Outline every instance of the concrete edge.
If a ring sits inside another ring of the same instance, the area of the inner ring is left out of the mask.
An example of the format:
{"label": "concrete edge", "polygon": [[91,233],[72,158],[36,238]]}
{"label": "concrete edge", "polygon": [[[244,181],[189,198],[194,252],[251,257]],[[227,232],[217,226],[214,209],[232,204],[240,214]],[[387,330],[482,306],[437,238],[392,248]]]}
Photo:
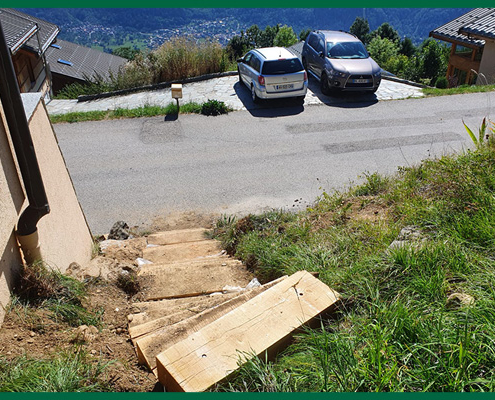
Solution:
{"label": "concrete edge", "polygon": [[196,77],[185,78],[185,79],[166,82],[162,82],[157,84],[151,85],[147,85],[139,87],[120,90],[119,91],[107,92],[99,94],[89,95],[82,95],[77,97],[77,102],[81,102],[116,96],[120,96],[133,93],[140,92],[156,90],[167,88],[171,86],[171,84],[178,83],[183,83],[181,84],[198,82],[222,77],[231,76],[237,75],[237,71],[226,71],[228,72],[216,73],[208,74]]}
{"label": "concrete edge", "polygon": [[422,84],[410,81],[392,76],[390,76],[382,75],[382,79],[384,79],[392,81],[399,83],[405,84],[416,87],[421,88],[429,88],[429,86]]}

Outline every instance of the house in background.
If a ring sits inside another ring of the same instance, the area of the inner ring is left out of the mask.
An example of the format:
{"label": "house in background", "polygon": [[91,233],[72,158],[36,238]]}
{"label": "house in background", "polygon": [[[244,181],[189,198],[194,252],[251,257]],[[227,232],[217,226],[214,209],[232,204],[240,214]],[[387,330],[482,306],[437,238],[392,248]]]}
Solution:
{"label": "house in background", "polygon": [[21,93],[34,92],[41,92],[45,96],[49,96],[51,87],[51,79],[50,72],[45,59],[45,53],[48,48],[55,40],[60,30],[57,26],[48,22],[28,15],[17,10],[0,8],[0,20],[11,55],[17,80]]}
{"label": "house in background", "polygon": [[61,31],[56,25],[13,9],[0,8],[0,20],[12,58],[17,79],[21,93],[32,92],[42,92],[45,97],[49,98],[53,94],[57,94],[65,85],[76,82],[83,83],[98,76],[106,80],[110,79],[110,74],[117,75],[119,68],[126,63],[127,59],[65,41],[56,38]]}
{"label": "house in background", "polygon": [[98,76],[104,79],[109,79],[111,74],[117,76],[119,70],[128,60],[124,58],[62,40],[59,39],[47,49],[46,56],[52,75],[52,88],[55,95],[65,86],[74,82],[85,83],[89,79],[94,78]]}
{"label": "house in background", "polygon": [[466,84],[478,84],[495,83],[495,8],[476,8],[445,24],[430,32],[429,36],[452,44],[448,67],[446,76],[451,87]]}

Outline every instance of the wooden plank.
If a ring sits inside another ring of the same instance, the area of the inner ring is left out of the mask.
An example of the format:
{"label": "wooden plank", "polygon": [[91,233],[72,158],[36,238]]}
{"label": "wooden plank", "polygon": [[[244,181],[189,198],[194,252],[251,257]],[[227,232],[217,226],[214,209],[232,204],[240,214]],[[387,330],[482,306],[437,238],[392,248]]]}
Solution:
{"label": "wooden plank", "polygon": [[200,392],[206,390],[226,378],[238,368],[239,354],[250,354],[261,355],[266,351],[271,352],[287,342],[294,331],[334,305],[338,299],[339,295],[306,271],[300,271],[260,294],[196,332],[157,355],[157,377],[168,391]]}
{"label": "wooden plank", "polygon": [[166,267],[157,269],[152,273],[139,273],[138,278],[145,300],[153,300],[171,298],[198,296],[215,292],[220,292],[226,285],[244,287],[253,279],[253,275],[246,270],[241,263],[228,265],[224,265],[217,263],[208,262],[192,268],[187,265],[167,265]]}
{"label": "wooden plank", "polygon": [[141,266],[138,272],[140,276],[156,274],[163,270],[165,270],[170,267],[173,268],[177,268],[182,267],[190,269],[207,268],[211,266],[235,266],[242,265],[242,262],[236,259],[227,257],[223,258],[218,258],[209,258],[198,260],[191,260],[183,262],[173,263],[161,263],[145,264]]}
{"label": "wooden plank", "polygon": [[200,296],[192,298],[188,298],[168,299],[148,302],[134,303],[132,308],[136,311],[132,314],[128,315],[128,324],[129,328],[142,324],[183,311],[189,311],[195,314],[199,313],[209,308],[213,307],[238,295],[240,293],[226,293],[224,294]]}
{"label": "wooden plank", "polygon": [[192,317],[139,338],[135,342],[139,362],[148,366],[149,369],[155,370],[156,366],[156,356],[169,347],[180,341],[224,315],[238,306],[287,278],[287,275],[249,291],[243,292],[234,298],[219,305],[219,306],[205,311]]}
{"label": "wooden plank", "polygon": [[140,324],[130,325],[128,330],[130,337],[133,341],[139,337],[157,330],[184,320],[221,304],[243,293],[241,292],[237,292],[235,293],[229,293],[224,295],[212,296],[209,302],[204,302],[198,305],[193,304],[189,307],[177,310],[174,312],[147,320]]}
{"label": "wooden plank", "polygon": [[169,263],[185,261],[192,259],[205,258],[205,256],[211,256],[220,255],[222,251],[220,242],[215,240],[201,240],[203,241],[167,245],[163,246],[151,247],[143,249],[143,258],[151,261],[155,263]]}
{"label": "wooden plank", "polygon": [[191,242],[202,241],[206,239],[206,234],[207,230],[203,228],[198,228],[196,229],[192,229],[176,230],[152,234],[147,237],[147,243],[155,245],[169,245],[173,244]]}

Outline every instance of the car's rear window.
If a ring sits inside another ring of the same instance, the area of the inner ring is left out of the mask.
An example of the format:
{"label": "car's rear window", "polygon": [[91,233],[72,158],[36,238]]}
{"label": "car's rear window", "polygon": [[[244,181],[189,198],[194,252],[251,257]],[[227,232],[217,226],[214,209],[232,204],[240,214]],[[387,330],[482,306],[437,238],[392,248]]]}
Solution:
{"label": "car's rear window", "polygon": [[298,72],[303,70],[303,66],[298,58],[292,59],[284,59],[280,60],[268,61],[264,62],[262,69],[262,75],[276,75],[292,73]]}

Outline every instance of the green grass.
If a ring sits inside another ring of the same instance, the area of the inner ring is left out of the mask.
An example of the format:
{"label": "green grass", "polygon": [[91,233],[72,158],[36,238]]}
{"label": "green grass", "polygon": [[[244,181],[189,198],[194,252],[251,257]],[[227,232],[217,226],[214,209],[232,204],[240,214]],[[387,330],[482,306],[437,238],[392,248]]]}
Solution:
{"label": "green grass", "polygon": [[[485,142],[474,151],[428,160],[414,167],[401,168],[395,176],[385,177],[375,173],[364,173],[365,182],[345,193],[323,194],[310,209],[298,213],[274,212],[248,216],[240,220],[224,216],[217,223],[215,233],[229,253],[241,258],[257,277],[265,281],[303,269],[318,272],[321,280],[341,294],[343,299],[332,319],[321,320],[321,328],[298,334],[293,344],[274,360],[252,360],[243,366],[237,377],[222,390],[249,391],[493,391],[495,386],[495,260],[493,256],[495,248],[495,146],[490,142]],[[393,249],[388,247],[404,226],[415,226],[424,240]],[[454,304],[447,299],[454,293],[466,294],[475,299],[473,304]],[[370,220],[376,209],[381,218]]]}
{"label": "green grass", "polygon": [[495,90],[495,85],[473,85],[469,86],[467,85],[463,85],[458,87],[445,89],[431,88],[423,88],[423,94],[429,97],[450,95],[471,93],[488,92]]}
{"label": "green grass", "polygon": [[66,323],[70,326],[89,325],[100,327],[103,313],[102,309],[88,310],[85,305],[86,297],[86,288],[84,283],[49,268],[42,262],[37,262],[32,265],[24,267],[20,278],[20,282],[10,306],[10,311],[15,312],[32,326],[34,330],[43,330],[40,320],[35,317],[35,308],[42,308],[51,312],[51,317],[54,321]]}
{"label": "green grass", "polygon": [[0,356],[0,392],[96,392],[112,390],[104,378],[104,371],[107,365],[100,362],[89,359],[85,352],[75,348],[75,352],[56,354],[51,359],[42,359],[21,357],[9,360]]}
{"label": "green grass", "polygon": [[[175,103],[171,103],[165,107],[146,105],[135,109],[119,108],[115,110],[101,111],[77,112],[73,112],[62,114],[50,115],[50,119],[52,123],[72,123],[88,121],[95,121],[128,118],[150,117],[164,115],[172,115],[177,114],[177,106]],[[201,105],[195,102],[191,102],[180,105],[180,114],[197,113],[201,113]]]}

